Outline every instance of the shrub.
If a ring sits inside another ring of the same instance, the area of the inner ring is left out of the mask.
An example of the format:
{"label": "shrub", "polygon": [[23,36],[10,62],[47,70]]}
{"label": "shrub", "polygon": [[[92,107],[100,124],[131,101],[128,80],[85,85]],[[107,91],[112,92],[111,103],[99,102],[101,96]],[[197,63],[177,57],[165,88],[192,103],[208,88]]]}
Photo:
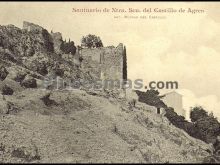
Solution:
{"label": "shrub", "polygon": [[47,94],[40,99],[44,102],[44,104],[47,106],[51,106],[56,105],[57,107],[58,103],[57,103],[53,100],[50,99],[50,97],[51,93],[50,93],[48,94]]}
{"label": "shrub", "polygon": [[13,95],[14,92],[13,89],[6,85],[4,85],[2,89],[2,95]]}
{"label": "shrub", "polygon": [[177,114],[172,107],[168,107],[170,108],[165,108],[166,113],[165,116],[166,117],[167,117],[172,124],[179,128],[186,130],[191,130],[192,125],[187,122],[184,117]]}
{"label": "shrub", "polygon": [[25,78],[27,74],[25,73],[18,72],[18,73],[14,79],[16,82],[22,82]]}
{"label": "shrub", "polygon": [[37,72],[44,76],[48,74],[48,72],[47,67],[45,63],[38,63],[37,70]]}
{"label": "shrub", "polygon": [[16,148],[18,149],[14,149],[11,154],[12,157],[23,159],[27,162],[35,161],[36,160],[40,160],[41,158],[38,152],[38,151],[37,149],[35,155],[29,154],[31,153],[26,153],[23,148]]}
{"label": "shrub", "polygon": [[76,47],[74,43],[74,42],[69,40],[69,42],[63,41],[62,42],[60,48],[65,54],[69,54],[69,53],[73,55],[76,53]]}
{"label": "shrub", "polygon": [[208,117],[208,113],[200,106],[192,108],[191,107],[190,115],[191,121],[194,122],[205,117]]}

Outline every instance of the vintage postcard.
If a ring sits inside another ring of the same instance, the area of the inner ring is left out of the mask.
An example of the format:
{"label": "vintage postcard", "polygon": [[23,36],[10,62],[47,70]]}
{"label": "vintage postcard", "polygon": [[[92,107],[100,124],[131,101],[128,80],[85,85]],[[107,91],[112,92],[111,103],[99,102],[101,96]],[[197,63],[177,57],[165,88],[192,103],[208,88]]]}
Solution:
{"label": "vintage postcard", "polygon": [[220,163],[220,76],[220,2],[97,2],[89,2],[59,1],[57,2],[0,2],[0,163]]}

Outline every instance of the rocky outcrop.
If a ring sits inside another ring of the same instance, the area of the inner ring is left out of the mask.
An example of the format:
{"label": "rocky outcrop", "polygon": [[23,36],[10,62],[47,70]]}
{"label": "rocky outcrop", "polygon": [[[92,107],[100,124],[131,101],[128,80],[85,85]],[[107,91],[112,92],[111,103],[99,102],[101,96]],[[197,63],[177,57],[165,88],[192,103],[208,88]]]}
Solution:
{"label": "rocky outcrop", "polygon": [[35,54],[37,52],[51,52],[51,48],[47,46],[51,43],[50,39],[49,34],[45,29],[42,31],[41,32],[37,31],[32,31],[28,32],[25,30],[20,29],[12,25],[8,26],[0,26],[0,47],[1,47],[6,50],[7,49],[12,55],[16,55],[16,57],[14,58],[19,59],[20,57],[27,56],[31,56]]}
{"label": "rocky outcrop", "polygon": [[[22,82],[26,75],[30,75],[35,78],[43,80],[43,76],[47,76],[51,72],[55,73],[55,76],[59,76],[63,78],[67,78],[72,81],[73,80],[81,78],[82,79],[91,79],[91,75],[87,74],[83,69],[79,67],[80,65],[76,65],[74,60],[72,57],[67,59],[63,58],[62,54],[66,54],[60,48],[63,42],[61,33],[48,33],[48,31],[40,26],[32,23],[24,22],[23,30],[12,25],[0,26],[0,63],[7,64],[9,68],[18,66],[23,69],[16,70],[15,68],[10,74],[10,78],[17,82]],[[3,80],[8,73],[3,67],[0,74],[0,80]],[[68,52],[72,52],[72,45],[71,47],[72,41],[66,44],[71,44],[64,49]],[[30,72],[34,72],[34,74],[30,74]],[[27,70],[24,72],[22,71]]]}
{"label": "rocky outcrop", "polygon": [[0,80],[3,81],[7,76],[9,72],[7,70],[4,66],[0,66]]}

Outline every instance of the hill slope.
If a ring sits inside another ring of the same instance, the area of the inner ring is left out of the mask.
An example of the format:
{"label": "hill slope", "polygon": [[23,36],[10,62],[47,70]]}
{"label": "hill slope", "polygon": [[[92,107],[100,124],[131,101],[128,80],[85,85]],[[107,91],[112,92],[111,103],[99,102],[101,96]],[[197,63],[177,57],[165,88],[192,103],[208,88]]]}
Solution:
{"label": "hill slope", "polygon": [[132,111],[127,108],[126,100],[117,100],[111,97],[102,97],[90,95],[85,92],[80,90],[68,91],[54,91],[49,98],[55,103],[47,107],[41,99],[48,91],[36,89],[27,89],[10,96],[5,96],[6,100],[0,99],[1,102],[10,101],[10,106],[8,114],[0,116],[0,162],[39,162],[44,163],[71,162],[75,163],[78,162],[83,163],[87,162],[108,163],[149,163],[158,162],[163,163],[167,162],[172,163],[202,162],[204,158],[209,155],[208,150],[212,149],[202,141],[189,137],[186,133],[170,124],[167,119],[152,112],[150,107],[139,102],[137,107]]}

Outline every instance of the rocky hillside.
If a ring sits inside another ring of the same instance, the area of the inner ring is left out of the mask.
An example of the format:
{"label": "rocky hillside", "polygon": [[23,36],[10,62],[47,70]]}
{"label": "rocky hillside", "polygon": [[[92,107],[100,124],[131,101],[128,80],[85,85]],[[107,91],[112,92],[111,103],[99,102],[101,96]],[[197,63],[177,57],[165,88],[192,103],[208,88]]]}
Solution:
{"label": "rocky hillside", "polygon": [[[5,114],[0,116],[0,162],[31,162],[52,163],[63,162],[67,163],[71,162],[76,163],[95,162],[104,163],[151,163],[155,162],[166,163],[177,163],[202,162],[204,157],[208,156],[211,149],[208,145],[201,141],[190,137],[181,130],[170,124],[166,118],[152,112],[152,107],[146,105],[138,102],[137,108],[128,109],[126,100],[116,99],[110,95],[102,96],[89,94],[82,90],[68,91],[55,91],[48,95],[49,90],[27,89],[10,96],[6,96],[0,101],[2,105],[0,109],[2,111],[8,110]],[[7,102],[9,106],[4,106]]]}
{"label": "rocky hillside", "polygon": [[[57,53],[57,43],[65,42],[62,39],[58,38],[59,42],[54,40],[57,39],[56,33],[49,33],[46,29],[38,30],[36,29],[28,31],[27,29],[21,29],[11,25],[6,26],[0,26],[0,67],[5,68],[8,73],[13,74],[10,78],[15,79],[20,76],[24,79],[27,75],[32,78],[36,79],[37,83],[41,81],[39,80],[43,80],[44,76],[54,77],[59,76],[65,79],[74,80],[81,78],[90,80],[91,76],[87,73],[82,71],[79,66],[74,63],[74,55],[67,59],[66,58],[66,54],[60,50],[60,53]],[[62,35],[58,32],[59,36]]]}

